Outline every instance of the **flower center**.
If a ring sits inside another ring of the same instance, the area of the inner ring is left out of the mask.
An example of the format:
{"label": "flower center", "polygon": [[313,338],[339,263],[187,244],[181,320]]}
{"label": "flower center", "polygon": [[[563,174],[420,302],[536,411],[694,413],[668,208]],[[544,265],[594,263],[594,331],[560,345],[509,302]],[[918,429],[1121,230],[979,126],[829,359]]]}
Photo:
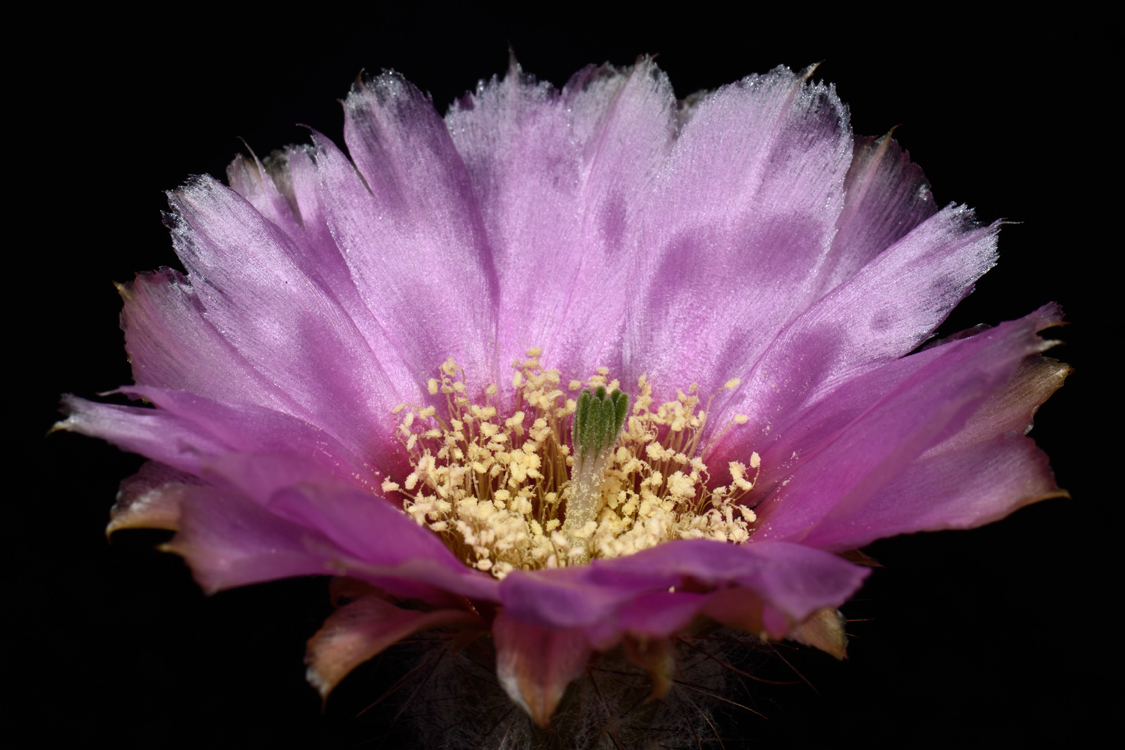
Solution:
{"label": "flower center", "polygon": [[[736,461],[729,464],[731,484],[712,488],[700,441],[707,420],[695,385],[653,410],[652,387],[642,375],[637,382],[638,395],[632,404],[617,380],[607,381],[609,370],[601,366],[586,382],[570,381],[568,388],[577,398],[566,398],[557,370],[542,368],[539,348],[528,350],[526,361],[514,361],[515,406],[510,416],[502,416],[492,402],[499,391],[495,384],[485,388],[485,404],[470,402],[463,371],[451,358],[440,367],[440,377],[428,380],[429,393],[446,395],[445,415],[432,406],[398,405],[399,435],[414,468],[402,483],[383,482],[383,492],[401,494],[406,512],[438,534],[465,563],[501,578],[514,569],[552,568],[588,562],[593,557],[611,558],[630,554],[677,538],[705,538],[740,543],[747,539],[756,514],[737,501],[752,488],[760,463],[758,453],[750,455],[750,468]],[[741,414],[712,439],[747,421]],[[723,389],[737,388],[738,380],[730,380]]]}

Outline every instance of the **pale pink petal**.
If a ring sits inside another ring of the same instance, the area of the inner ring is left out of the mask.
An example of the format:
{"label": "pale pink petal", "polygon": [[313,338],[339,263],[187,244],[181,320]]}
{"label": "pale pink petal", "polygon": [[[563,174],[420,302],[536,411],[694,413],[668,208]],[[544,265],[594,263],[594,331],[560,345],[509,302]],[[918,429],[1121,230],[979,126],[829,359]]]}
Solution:
{"label": "pale pink petal", "polygon": [[287,234],[294,247],[293,259],[301,271],[320,286],[340,305],[379,360],[388,378],[394,382],[415,383],[416,377],[406,366],[396,348],[388,342],[386,334],[363,300],[325,216],[318,185],[320,180],[313,158],[316,152],[312,146],[292,146],[270,155],[265,163],[239,157],[226,170],[231,188],[244,197],[266,218]]}
{"label": "pale pink petal", "polygon": [[494,80],[454,105],[446,119],[453,140],[463,157],[480,201],[500,284],[500,363],[506,364],[532,347],[542,347],[549,366],[560,368],[565,377],[585,377],[598,365],[620,367],[624,313],[631,301],[625,286],[636,265],[632,253],[644,216],[640,209],[657,169],[671,147],[675,129],[675,100],[666,76],[647,58],[625,71],[593,66],[576,74],[561,92],[537,83],[514,65],[503,80]]}
{"label": "pale pink petal", "polygon": [[345,104],[345,136],[355,167],[326,139],[314,133],[322,210],[362,299],[415,380],[421,383],[436,374],[436,367],[451,356],[471,372],[496,381],[496,291],[490,251],[468,174],[429,98],[395,74],[386,74],[356,86]]}
{"label": "pale pink petal", "polygon": [[826,293],[850,277],[882,251],[891,246],[938,210],[928,183],[922,171],[888,134],[880,138],[856,137],[852,159],[845,181],[845,204],[836,222],[836,232],[829,255],[819,273],[820,294]]}
{"label": "pale pink petal", "polygon": [[304,412],[287,395],[255,370],[206,318],[202,304],[187,279],[174,270],[165,268],[150,274],[139,274],[133,283],[120,287],[124,305],[121,320],[134,378],[137,384],[188,391],[212,398],[250,403],[295,414]]}
{"label": "pale pink petal", "polygon": [[417,400],[421,384],[407,380],[388,378],[380,352],[373,351],[352,320],[335,299],[303,271],[304,256],[282,230],[266,220],[238,195],[208,178],[198,178],[171,196],[174,242],[209,320],[255,369],[302,408],[317,425],[354,449],[370,449],[375,464],[388,459],[389,445],[372,437],[389,434],[394,425],[390,410],[401,401]]}
{"label": "pale pink petal", "polygon": [[714,429],[726,425],[735,414],[747,414],[748,423],[729,432],[715,455],[718,466],[730,460],[747,461],[749,450],[764,454],[774,440],[804,438],[791,421],[808,406],[833,395],[842,386],[869,387],[863,380],[876,368],[899,359],[925,341],[959,301],[972,290],[973,283],[996,262],[996,227],[976,227],[971,211],[949,207],[928,219],[809,309],[779,335],[749,373],[742,374],[742,384],[728,399],[719,399],[711,414]]}
{"label": "pale pink petal", "polygon": [[852,142],[844,108],[830,87],[809,83],[781,67],[766,76],[752,76],[715,92],[698,105],[653,181],[653,196],[643,205],[645,220],[638,244],[629,253],[645,265],[628,292],[633,299],[626,342],[626,385],[645,372],[663,396],[697,381],[705,398],[730,378],[745,374],[782,328],[812,302],[820,263],[829,251],[844,198],[844,179],[850,162]]}

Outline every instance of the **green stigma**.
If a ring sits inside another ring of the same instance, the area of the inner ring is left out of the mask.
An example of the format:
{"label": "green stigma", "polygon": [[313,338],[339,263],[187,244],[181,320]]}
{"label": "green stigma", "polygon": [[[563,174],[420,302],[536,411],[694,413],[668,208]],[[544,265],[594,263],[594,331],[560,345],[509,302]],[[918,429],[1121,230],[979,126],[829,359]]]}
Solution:
{"label": "green stigma", "polygon": [[628,412],[629,396],[618,389],[608,395],[604,386],[600,386],[594,391],[587,389],[582,392],[578,399],[573,424],[573,446],[580,460],[597,457],[606,449],[614,445],[623,426]]}

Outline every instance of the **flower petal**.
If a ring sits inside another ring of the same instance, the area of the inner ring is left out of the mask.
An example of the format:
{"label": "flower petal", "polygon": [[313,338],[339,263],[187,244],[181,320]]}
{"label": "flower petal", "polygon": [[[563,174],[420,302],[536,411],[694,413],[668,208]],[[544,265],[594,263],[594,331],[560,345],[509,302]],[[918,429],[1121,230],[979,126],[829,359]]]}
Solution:
{"label": "flower petal", "polygon": [[[445,592],[487,594],[491,581],[485,576],[475,591],[470,584],[457,585],[457,571],[442,570],[442,560],[411,559],[409,541],[395,545],[371,563],[341,546],[311,523],[286,517],[235,490],[214,486],[181,487],[179,497],[179,531],[163,549],[184,556],[200,586],[209,593],[242,585],[302,575],[347,575],[367,581],[398,597],[419,599],[448,608],[451,596]],[[389,539],[398,540],[408,537],[412,520],[389,518],[382,528]],[[390,509],[390,505],[368,497],[368,504]],[[460,566],[466,578],[474,572]],[[406,551],[406,558],[393,553]],[[437,580],[436,587],[426,581]]]}
{"label": "flower petal", "polygon": [[208,593],[248,584],[296,576],[330,574],[338,571],[328,564],[333,560],[326,552],[334,546],[319,532],[282,518],[239,494],[214,487],[184,487],[181,491],[179,532],[163,549],[181,555],[188,563],[198,584]]}
{"label": "flower petal", "polygon": [[699,103],[653,183],[654,194],[644,207],[646,222],[635,253],[646,264],[638,280],[626,344],[628,361],[627,384],[643,373],[666,389],[698,382],[705,397],[729,379],[746,373],[782,328],[813,301],[818,269],[829,250],[844,199],[843,185],[853,146],[844,108],[830,87],[810,83],[781,67],[765,76],[753,76],[711,94]]}
{"label": "flower petal", "polygon": [[420,383],[399,377],[383,363],[383,347],[377,356],[339,303],[302,269],[307,260],[283,231],[265,219],[239,195],[208,178],[198,178],[170,195],[174,243],[210,322],[268,380],[305,410],[306,418],[352,448],[368,450],[376,465],[388,460],[393,447],[384,440],[372,440],[372,436],[390,434],[394,424],[389,411],[400,402],[418,399]]}
{"label": "flower petal", "polygon": [[91,402],[71,395],[65,395],[62,400],[63,408],[68,414],[67,418],[57,423],[53,429],[70,431],[106,440],[127,451],[137,453],[174,468],[197,476],[202,473],[205,458],[227,452],[231,448],[207,432],[168,412],[162,410]]}
{"label": "flower petal", "polygon": [[1002,391],[993,394],[962,431],[930,450],[876,493],[868,502],[852,513],[825,520],[803,542],[833,551],[861,547],[879,538],[908,532],[974,528],[996,521],[1025,505],[1053,497],[1068,496],[1057,486],[1046,455],[1024,433],[1035,409],[1060,385],[1070,367],[1038,355],[1026,362]]}
{"label": "flower petal", "polygon": [[[760,522],[751,539],[807,540],[821,522],[844,523],[924,452],[957,434],[994,391],[1002,390],[1023,358],[1051,346],[1035,333],[1058,323],[1059,310],[1051,304],[1026,317],[979,334],[921,352],[854,382],[807,415],[806,429],[800,431],[805,452],[786,479],[762,490],[772,492],[756,509]],[[877,536],[897,533],[892,527],[884,533],[868,529]]]}
{"label": "flower petal", "polygon": [[823,551],[800,545],[765,542],[738,546],[709,540],[677,540],[629,556],[608,560],[595,560],[589,565],[553,570],[513,571],[501,582],[500,595],[508,617],[546,627],[581,629],[598,649],[611,648],[626,631],[653,637],[667,636],[679,629],[708,604],[710,591],[733,586],[744,590],[771,613],[767,625],[772,635],[779,638],[818,609],[843,603],[856,589],[869,572]]}
{"label": "flower petal", "polygon": [[[332,472],[324,475],[350,481],[373,492],[380,486],[381,481],[368,462],[320,428],[286,414],[247,404],[225,403],[186,392],[147,387],[123,387],[121,391],[132,396],[142,397],[206,433],[236,452],[296,454],[319,461]],[[393,464],[383,470],[398,468]]]}
{"label": "flower petal", "polygon": [[421,582],[471,599],[498,600],[498,582],[491,576],[469,568],[456,558],[434,533],[419,525],[402,511],[382,500],[352,488],[306,484],[278,490],[269,501],[269,509],[293,521],[321,532],[362,564],[348,567],[352,574],[368,579],[390,577]]}
{"label": "flower petal", "polygon": [[630,302],[626,281],[635,264],[629,260],[643,217],[638,208],[659,165],[671,147],[675,126],[675,99],[669,82],[647,57],[625,72],[606,67],[590,67],[576,74],[560,93],[534,81],[514,64],[502,81],[494,80],[452,107],[445,121],[464,160],[479,198],[500,282],[500,362],[507,363],[533,346],[542,347],[552,367],[559,367],[567,377],[586,377],[596,365],[620,367],[624,312]]}
{"label": "flower petal", "polygon": [[368,595],[343,606],[331,614],[321,628],[308,642],[305,661],[308,666],[307,679],[318,691],[324,699],[349,672],[400,640],[420,631],[437,627],[449,627],[487,629],[486,625],[478,615],[462,610],[441,609],[427,612],[399,608],[376,595]]}
{"label": "flower petal", "polygon": [[270,155],[264,164],[239,157],[229,166],[227,172],[231,188],[248,200],[259,212],[286,233],[298,251],[293,257],[303,272],[327,291],[347,314],[393,382],[415,384],[418,379],[414,371],[403,362],[399,352],[389,341],[381,323],[373,317],[359,290],[328,223],[319,186],[321,178],[314,160],[317,150],[310,146],[292,146]]}
{"label": "flower petal", "polygon": [[[882,253],[794,321],[773,342],[750,372],[742,375],[742,385],[722,407],[713,409],[714,426],[723,426],[737,413],[747,414],[750,422],[728,434],[726,443],[748,447],[764,455],[774,440],[797,434],[791,418],[846,383],[861,381],[871,370],[906,355],[925,340],[972,287],[974,282],[995,263],[996,226],[981,228],[974,224],[972,212],[961,208],[947,208],[927,220],[893,246]],[[747,458],[730,447],[723,448],[716,463]]]}
{"label": "flower petal", "polygon": [[511,618],[502,610],[493,623],[493,633],[497,654],[497,675],[502,686],[511,699],[517,704],[541,727],[547,727],[550,719],[570,682],[582,674],[593,651],[580,631],[571,629],[558,629],[522,622]]}
{"label": "flower petal", "polygon": [[819,274],[819,295],[828,292],[850,277],[882,251],[893,245],[938,210],[923,172],[888,134],[880,138],[856,137],[850,166],[845,181],[845,204],[836,222],[836,232],[830,253]]}
{"label": "flower petal", "polygon": [[495,279],[491,255],[473,190],[463,163],[430,100],[398,75],[389,73],[356,86],[345,103],[345,136],[355,167],[324,137],[314,133],[321,203],[327,223],[344,258],[363,302],[417,382],[425,382],[450,355],[471,373],[497,378],[495,343]]}
{"label": "flower petal", "polygon": [[223,400],[246,402],[295,414],[304,412],[290,398],[255,370],[206,318],[202,304],[188,280],[174,270],[165,268],[150,274],[139,274],[133,283],[119,287],[124,303],[121,320],[134,377],[137,384],[187,391]]}

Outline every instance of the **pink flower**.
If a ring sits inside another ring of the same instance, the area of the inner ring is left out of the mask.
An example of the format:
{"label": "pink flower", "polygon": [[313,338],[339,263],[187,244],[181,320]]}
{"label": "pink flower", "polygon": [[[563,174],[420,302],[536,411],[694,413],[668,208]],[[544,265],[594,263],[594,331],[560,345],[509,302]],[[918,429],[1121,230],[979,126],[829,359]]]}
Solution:
{"label": "pink flower", "polygon": [[63,428],[106,439],[153,460],[124,485],[109,528],[175,528],[169,548],[183,556],[206,591],[299,575],[338,575],[347,599],[309,644],[310,680],[325,696],[353,667],[415,631],[439,627],[494,639],[497,675],[510,697],[542,725],[593,654],[617,647],[651,674],[657,696],[668,690],[675,666],[669,639],[701,616],[772,639],[795,638],[842,656],[845,641],[836,611],[869,572],[841,556],[884,536],[989,523],[1028,503],[1060,494],[1044,456],[1024,434],[1035,410],[1061,383],[1068,368],[1044,357],[1040,331],[1060,322],[1057,307],[916,351],[995,260],[997,226],[979,227],[964,206],[935,207],[925,179],[891,138],[854,138],[835,91],[782,68],[679,104],[663,74],[647,59],[627,71],[588,67],[557,93],[514,70],[455,105],[443,122],[424,94],[388,73],[353,90],[345,105],[348,157],[321,135],[261,162],[237,158],[228,171],[230,188],[204,176],[171,193],[168,220],[187,276],[165,268],[124,287],[123,326],[137,384],[120,390],[156,407],[124,407],[70,398]]}

